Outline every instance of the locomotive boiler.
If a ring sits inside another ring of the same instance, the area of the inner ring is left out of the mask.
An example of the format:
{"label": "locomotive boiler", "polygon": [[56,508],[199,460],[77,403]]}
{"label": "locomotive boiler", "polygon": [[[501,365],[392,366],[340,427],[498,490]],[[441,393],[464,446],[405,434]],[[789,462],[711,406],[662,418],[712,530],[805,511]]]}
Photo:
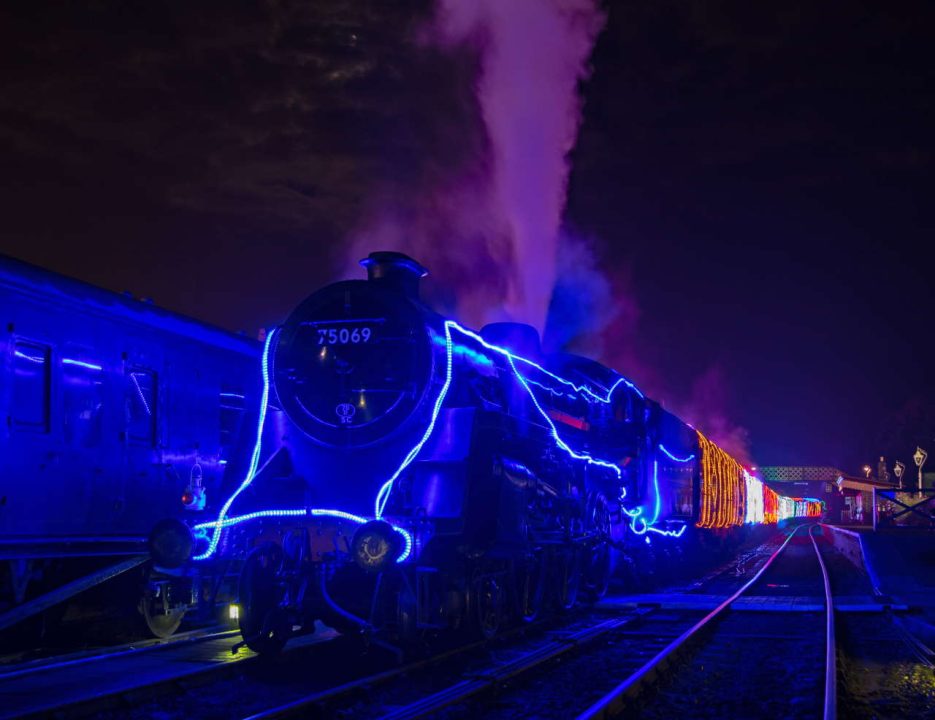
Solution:
{"label": "locomotive boiler", "polygon": [[315,292],[266,338],[261,360],[263,388],[248,471],[223,503],[214,505],[215,519],[196,525],[196,562],[222,555],[245,556],[239,582],[239,609],[243,643],[260,652],[277,651],[293,634],[310,631],[317,619],[340,629],[404,640],[445,630],[463,630],[491,637],[507,624],[533,620],[543,609],[570,608],[580,596],[595,599],[607,590],[614,552],[625,554],[654,540],[675,544],[689,530],[711,531],[816,511],[808,504],[779,507],[779,498],[713,443],[641,393],[627,378],[590,359],[568,354],[543,354],[533,327],[499,322],[475,332],[430,310],[419,298],[419,282],[427,271],[413,259],[396,252],[376,252],[362,262],[369,279],[338,282]]}

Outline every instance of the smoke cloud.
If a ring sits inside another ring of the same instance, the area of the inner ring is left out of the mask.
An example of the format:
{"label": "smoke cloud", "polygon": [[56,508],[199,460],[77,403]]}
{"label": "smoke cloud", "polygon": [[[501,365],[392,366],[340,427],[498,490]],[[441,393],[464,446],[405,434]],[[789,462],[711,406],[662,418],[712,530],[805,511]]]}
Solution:
{"label": "smoke cloud", "polygon": [[[660,369],[658,350],[641,338],[639,302],[630,269],[617,263],[612,268],[600,257],[599,244],[562,225],[570,167],[569,158],[581,121],[580,83],[590,75],[588,59],[605,19],[594,0],[438,0],[435,18],[422,28],[417,44],[425,51],[424,66],[447,62],[451,87],[438,86],[420,119],[420,154],[410,159],[412,166],[372,196],[369,211],[353,236],[347,269],[373,249],[395,249],[411,254],[431,270],[422,292],[432,306],[474,327],[502,319],[530,323],[542,332],[545,351],[568,351],[590,356],[618,370],[740,459],[748,458],[746,432],[727,421],[727,385],[717,367],[697,378],[689,392],[672,387]],[[689,396],[688,403],[668,404],[665,399]]]}
{"label": "smoke cloud", "polygon": [[659,346],[648,340],[640,322],[642,315],[636,287],[629,266],[619,263],[611,264],[600,258],[598,242],[576,235],[566,228],[560,236],[558,255],[560,269],[550,307],[543,345],[548,350],[564,350],[592,357],[622,373],[650,397],[658,401],[668,410],[691,424],[744,464],[751,465],[748,430],[731,421],[732,400],[728,378],[721,365],[713,364],[692,380],[689,387],[679,387],[663,369],[667,364]]}
{"label": "smoke cloud", "polygon": [[712,365],[693,382],[689,401],[680,405],[676,410],[677,414],[702,432],[741,463],[747,466],[753,465],[750,452],[748,431],[732,422],[729,418],[728,408],[730,397],[728,380],[723,369],[718,365]]}
{"label": "smoke cloud", "polygon": [[[465,108],[464,117],[476,119],[483,126],[477,154],[446,177],[432,172],[432,184],[425,183],[418,189],[420,202],[395,203],[392,190],[374,211],[374,220],[360,229],[355,239],[355,253],[378,245],[411,253],[429,267],[437,280],[434,299],[450,309],[452,302],[460,319],[476,325],[504,319],[526,322],[543,331],[557,273],[559,230],[564,209],[569,168],[567,156],[574,144],[582,113],[577,84],[589,75],[587,60],[605,18],[593,0],[478,0],[474,2],[439,0],[437,15],[425,32],[422,41],[452,54],[472,53],[477,59],[471,107]],[[476,143],[469,132],[464,138],[451,137],[452,142]]]}

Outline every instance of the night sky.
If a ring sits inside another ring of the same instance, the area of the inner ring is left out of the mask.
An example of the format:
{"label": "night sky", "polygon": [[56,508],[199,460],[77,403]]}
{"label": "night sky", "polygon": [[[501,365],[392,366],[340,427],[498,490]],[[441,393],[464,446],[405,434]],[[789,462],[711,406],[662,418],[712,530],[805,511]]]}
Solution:
{"label": "night sky", "polygon": [[[917,442],[935,452],[935,370],[931,182],[935,121],[932,12],[927,3],[687,2],[607,3],[608,19],[592,56],[593,76],[582,85],[584,117],[572,158],[565,231],[585,241],[613,292],[618,314],[595,348],[654,396],[714,432],[745,442],[757,464],[829,464],[853,472],[882,453],[908,463]],[[472,87],[479,71],[477,57],[427,44],[421,35],[434,7],[427,2],[284,2],[6,3],[0,11],[0,181],[3,200],[0,251],[107,288],[153,298],[159,305],[250,335],[279,321],[303,296],[346,272],[348,243],[378,206],[395,202],[402,216],[433,188],[484,153],[484,140]]]}

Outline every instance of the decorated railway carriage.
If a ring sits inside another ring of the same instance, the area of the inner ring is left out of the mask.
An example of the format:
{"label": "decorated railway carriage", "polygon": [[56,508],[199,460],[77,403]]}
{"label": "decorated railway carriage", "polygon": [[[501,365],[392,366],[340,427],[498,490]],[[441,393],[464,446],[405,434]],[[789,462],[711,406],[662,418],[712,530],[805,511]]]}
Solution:
{"label": "decorated railway carriage", "polygon": [[258,651],[273,651],[319,618],[337,627],[406,638],[446,628],[469,628],[491,637],[506,623],[533,619],[543,607],[570,607],[581,592],[594,599],[605,591],[611,569],[611,547],[623,552],[654,539],[673,543],[692,525],[707,531],[752,522],[776,522],[784,514],[815,512],[815,505],[786,506],[722,450],[642,394],[636,386],[612,370],[582,356],[541,354],[537,332],[527,326],[498,322],[476,333],[433,312],[418,299],[418,284],[426,269],[404,254],[380,252],[363,261],[369,280],[338,282],[311,295],[267,338],[261,362],[264,387],[250,469],[211,521],[196,525],[196,561],[249,548],[240,579],[240,621],[245,643]]}
{"label": "decorated railway carriage", "polygon": [[204,520],[206,503],[217,505],[227,473],[240,480],[248,469],[251,443],[239,440],[243,416],[255,417],[259,409],[259,343],[202,324],[125,296],[108,292],[8,258],[0,258],[0,411],[5,419],[0,429],[0,631],[19,626],[30,617],[117,575],[120,579],[101,587],[134,595],[117,599],[130,607],[138,605],[150,629],[159,636],[174,632],[185,610],[217,589],[214,564],[201,565],[196,571],[180,567],[190,556],[190,536],[180,520]]}

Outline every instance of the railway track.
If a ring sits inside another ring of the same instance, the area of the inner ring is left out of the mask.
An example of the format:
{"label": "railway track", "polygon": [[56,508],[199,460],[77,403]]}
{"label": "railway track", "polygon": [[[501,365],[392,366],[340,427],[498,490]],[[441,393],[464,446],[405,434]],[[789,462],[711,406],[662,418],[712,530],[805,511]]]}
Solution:
{"label": "railway track", "polygon": [[[258,657],[247,649],[234,654],[230,650],[240,633],[231,629],[203,632],[196,631],[164,641],[148,641],[31,662],[0,672],[0,720],[11,718],[80,717],[128,707],[141,701],[184,686],[194,687],[219,680],[241,670],[244,664],[257,661]],[[333,638],[337,633],[330,632],[311,638],[296,648]]]}
{"label": "railway track", "polygon": [[[11,662],[0,669],[0,718],[41,716],[54,712],[57,716],[77,717],[110,712],[121,717],[141,706],[160,713],[167,706],[176,706],[180,717],[189,714],[180,709],[189,705],[205,716],[230,717],[251,708],[261,715],[284,699],[298,703],[311,697],[310,705],[329,705],[364,688],[376,688],[430,667],[435,674],[446,662],[453,667],[463,663],[483,664],[492,653],[502,655],[511,643],[528,639],[527,651],[535,646],[540,656],[561,647],[556,657],[613,627],[615,619],[639,617],[646,610],[612,609],[590,617],[577,613],[543,624],[529,625],[504,634],[493,643],[478,643],[439,653],[413,665],[400,667],[385,657],[372,661],[373,651],[358,658],[360,642],[341,637],[335,652],[312,650],[302,645],[334,638],[335,633],[292,641],[281,658],[264,658],[259,664],[251,651],[245,649],[230,655],[236,632],[214,628],[180,634],[166,640],[144,640],[111,647],[83,650],[25,662]],[[735,574],[733,563],[728,563],[689,585],[696,588]],[[312,684],[302,668],[310,664],[326,666],[335,672],[315,672]],[[553,647],[536,647],[539,632],[549,632]],[[465,659],[474,652],[480,658],[475,662]],[[244,698],[246,686],[258,686]]]}
{"label": "railway track", "polygon": [[[743,709],[748,716],[775,716],[778,708],[769,706],[777,699],[792,717],[819,717],[829,720],[836,718],[836,677],[833,602],[829,580],[810,525],[808,535],[813,568],[806,568],[810,563],[801,543],[792,557],[786,555],[777,563],[802,528],[797,528],[754,577],[701,620],[672,641],[651,660],[624,679],[577,716],[582,719],[613,717],[632,705],[635,698],[658,678],[660,685],[675,685],[642,702],[640,716],[661,717],[674,710],[702,716],[737,716]],[[727,612],[741,596],[753,590],[773,597],[794,591],[794,597],[811,597],[822,591],[825,605],[823,614],[811,610],[793,614],[771,611],[738,614]],[[678,654],[694,651],[695,662],[674,664]],[[760,698],[750,697],[749,691],[759,680],[764,690]],[[684,708],[688,697],[696,705],[702,690],[702,707]],[[674,678],[666,678],[663,673],[672,666]],[[779,688],[788,688],[779,699],[775,690]],[[722,686],[731,681],[737,684],[728,689]],[[774,662],[778,650],[782,661]],[[820,569],[820,577],[812,571]]]}
{"label": "railway track", "polygon": [[[256,658],[245,650],[240,657],[230,656],[231,634],[186,643],[190,652],[174,664],[185,666],[186,672],[129,689],[114,689],[97,700],[32,708],[31,715],[45,715],[54,708],[57,716],[148,717],[157,712],[167,719],[195,716],[208,718],[371,717],[397,718],[438,717],[611,717],[623,711],[638,718],[739,716],[834,717],[839,674],[835,667],[832,580],[852,581],[833,555],[826,569],[812,527],[791,532],[781,544],[771,543],[745,558],[744,578],[728,567],[707,576],[708,586],[691,583],[695,608],[655,602],[646,606],[613,604],[575,613],[556,623],[517,630],[494,641],[458,647],[403,666],[358,650],[346,639],[292,648],[278,658]],[[773,696],[775,705],[751,706],[741,691],[732,700],[721,679],[730,678],[738,691],[762,683],[762,697]],[[160,665],[173,665],[157,646],[128,653],[136,662],[148,655]],[[845,601],[837,620],[847,626],[852,617]],[[36,680],[45,672],[52,676],[66,667],[30,670]],[[706,607],[712,588],[724,592],[714,607]],[[23,717],[0,701],[1,717]],[[106,675],[107,659],[90,660]],[[223,663],[215,668],[199,667],[201,661]],[[777,683],[786,688],[777,700]],[[5,694],[0,673],[0,698]]]}
{"label": "railway track", "polygon": [[[870,599],[863,574],[842,566],[843,556],[819,546],[817,525],[797,527],[765,556],[762,549],[746,558],[748,574],[742,582],[723,569],[706,577],[707,587],[695,587],[696,608],[681,607],[687,593],[667,606],[635,607],[604,618],[594,614],[579,628],[570,628],[534,643],[516,644],[484,661],[461,667],[444,682],[445,671],[416,669],[372,682],[362,678],[344,696],[318,694],[250,716],[250,720],[296,717],[378,717],[388,720],[428,717],[453,718],[593,718],[621,716],[647,718],[696,717],[733,717],[836,718],[839,687],[846,693],[842,717],[888,717],[878,712],[853,713],[852,684],[866,684],[866,678],[854,677],[845,683],[836,658],[842,646],[836,627],[879,625],[885,648],[899,644],[896,604],[886,598]],[[935,686],[930,675],[920,680],[913,694],[890,704],[897,708],[892,718],[931,717],[935,696],[925,694]],[[733,576],[733,587],[712,609],[703,608],[711,596],[699,594],[729,587]],[[907,644],[901,644],[902,658],[909,653]]]}
{"label": "railway track", "polygon": [[[632,646],[639,637],[639,647],[629,654],[629,660],[647,660],[665,646],[664,638],[681,632],[686,622],[699,620],[705,613],[698,611],[673,613],[651,607],[611,608],[594,611],[562,628],[490,653],[483,653],[473,660],[461,656],[452,676],[436,665],[429,674],[425,664],[403,668],[369,678],[362,678],[342,688],[312,694],[249,716],[248,720],[296,717],[379,717],[399,719],[432,716],[449,708],[462,709],[467,717],[479,710],[472,703],[476,698],[501,695],[539,671],[562,662],[591,662],[602,648]],[[690,586],[697,589],[712,581],[723,587],[734,574],[733,584],[737,586],[736,563],[730,563]],[[780,551],[771,543],[772,552],[754,551],[745,559],[745,565],[768,565]],[[568,717],[567,708],[553,707],[555,717]],[[444,676],[455,678],[441,689],[436,689]],[[485,707],[481,712],[488,714],[490,709]]]}
{"label": "railway track", "polygon": [[220,626],[214,626],[176,633],[168,638],[148,638],[117,644],[56,653],[28,660],[21,660],[16,655],[0,660],[0,683],[13,678],[26,676],[35,673],[52,671],[73,665],[126,655],[132,655],[179,643],[199,642],[216,638],[237,636],[238,631]]}

